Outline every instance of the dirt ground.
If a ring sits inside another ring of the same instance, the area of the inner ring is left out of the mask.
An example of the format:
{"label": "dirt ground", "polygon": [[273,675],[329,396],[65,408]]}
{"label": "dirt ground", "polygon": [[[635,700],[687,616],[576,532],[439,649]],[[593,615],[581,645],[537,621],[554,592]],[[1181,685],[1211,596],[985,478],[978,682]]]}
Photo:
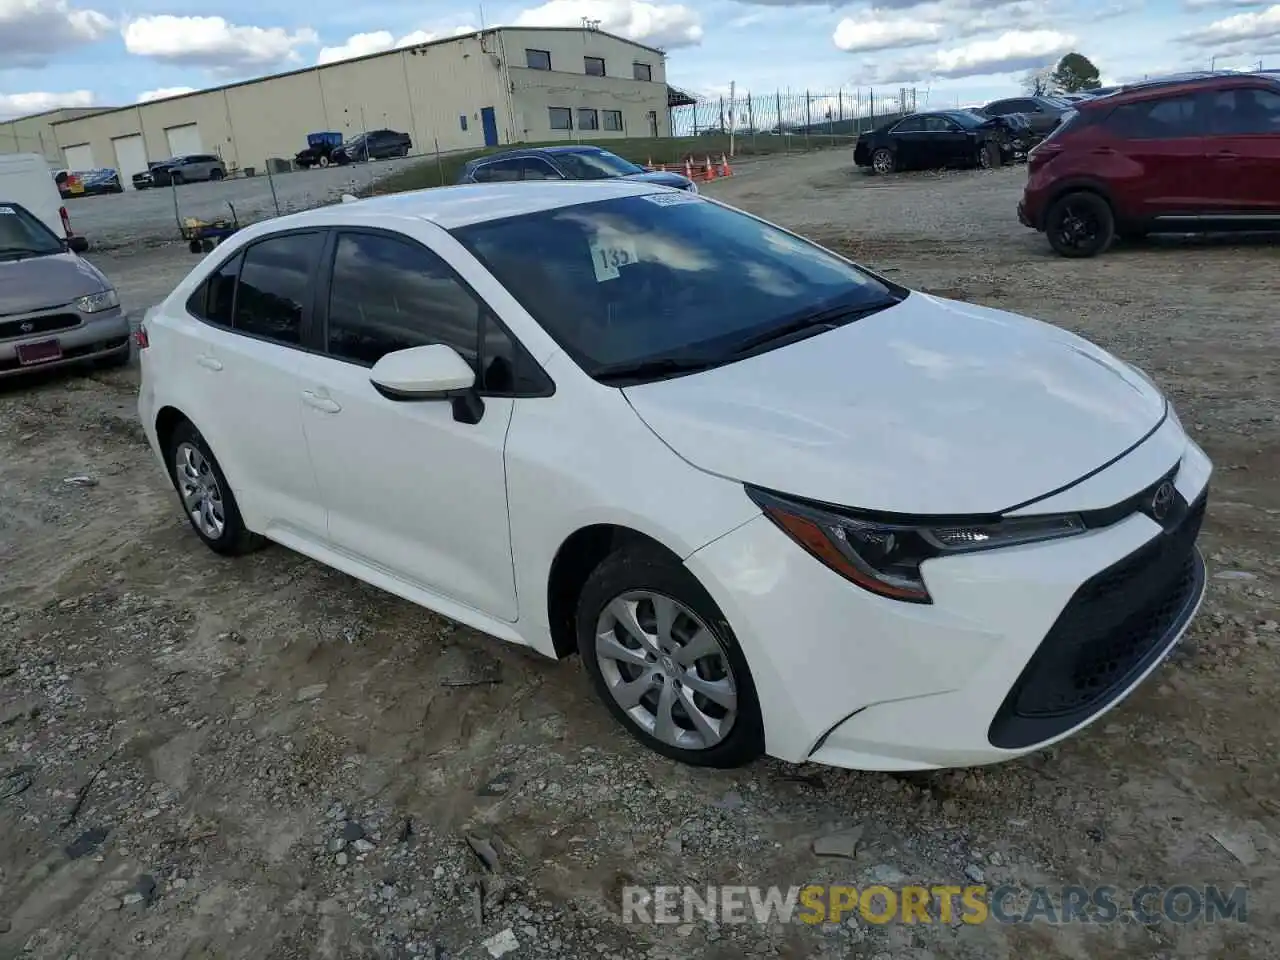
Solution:
{"label": "dirt ground", "polygon": [[[234,562],[213,556],[189,531],[135,420],[136,370],[52,376],[0,389],[0,957],[154,958],[541,957],[627,958],[864,957],[870,960],[1111,960],[1115,958],[1273,958],[1280,954],[1280,780],[1275,696],[1280,679],[1280,331],[1275,305],[1278,244],[1203,240],[1143,243],[1086,263],[1060,260],[1013,218],[1024,170],[871,178],[854,173],[843,151],[751,164],[708,191],[820,239],[913,287],[1046,318],[1140,364],[1165,388],[1217,467],[1202,544],[1212,577],[1204,609],[1177,652],[1132,698],[1086,733],[1050,751],[998,767],[899,777],[763,761],[741,771],[711,772],[672,765],[629,740],[594,699],[579,663],[536,660],[277,547]],[[1114,886],[1121,909],[1115,923],[868,924],[622,924],[619,891],[628,884],[968,884]],[[1247,919],[1183,924],[1131,915],[1128,893],[1145,885],[1248,886]],[[135,312],[155,301],[195,260],[181,248],[138,247],[98,258]],[[816,856],[813,843],[853,827],[862,833],[845,857]]]}

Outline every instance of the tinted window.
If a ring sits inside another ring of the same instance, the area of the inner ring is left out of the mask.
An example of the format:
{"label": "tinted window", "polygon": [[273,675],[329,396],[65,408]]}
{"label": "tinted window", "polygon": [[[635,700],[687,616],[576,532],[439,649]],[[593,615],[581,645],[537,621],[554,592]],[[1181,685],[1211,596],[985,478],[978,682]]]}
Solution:
{"label": "tinted window", "polygon": [[551,60],[549,51],[530,49],[526,49],[526,63],[528,68],[542,70],[551,70]]}
{"label": "tinted window", "polygon": [[606,365],[677,353],[710,353],[819,309],[833,306],[880,304],[889,296],[888,288],[837,257],[741,213],[674,191],[577,205],[465,226],[452,231],[588,373]]}
{"label": "tinted window", "polygon": [[651,65],[646,63],[633,63],[633,78],[637,80],[646,81],[652,81],[652,74]]}
{"label": "tinted window", "polygon": [[233,326],[236,330],[289,344],[301,344],[303,315],[310,296],[310,284],[324,237],[321,233],[281,235],[256,243],[245,251],[236,294]]}
{"label": "tinted window", "polygon": [[623,131],[622,112],[615,110],[603,110],[603,129],[609,131]]}
{"label": "tinted window", "polygon": [[572,129],[572,112],[569,108],[555,107],[549,107],[549,120],[550,128],[554,130],[568,130]]}
{"label": "tinted window", "polygon": [[605,150],[588,150],[576,152],[567,152],[559,154],[557,158],[558,162],[571,179],[600,179],[631,175],[644,172],[641,167]]}
{"label": "tinted window", "polygon": [[924,122],[923,118],[917,117],[910,117],[901,121],[890,131],[895,134],[921,132],[924,128]]}
{"label": "tinted window", "polygon": [[1136,139],[1167,139],[1198,136],[1204,126],[1205,114],[1204,99],[1192,94],[1124,105],[1116,108],[1107,119],[1106,126],[1121,136]]}
{"label": "tinted window", "polygon": [[528,157],[518,161],[523,180],[561,179],[560,175],[550,163],[538,157]]}
{"label": "tinted window", "polygon": [[212,323],[227,327],[232,325],[233,300],[237,276],[240,266],[241,256],[237,255],[220,267],[193,293],[187,304],[187,310],[194,315]]}
{"label": "tinted window", "polygon": [[988,105],[985,109],[985,112],[992,115],[1002,115],[1013,112],[1019,112],[1011,105],[1014,101],[999,101]]}
{"label": "tinted window", "polygon": [[441,342],[454,348],[475,367],[481,305],[436,255],[414,243],[378,234],[340,234],[336,248],[328,311],[327,350],[332,356],[371,366],[387,352]]}
{"label": "tinted window", "polygon": [[522,160],[517,158],[490,162],[478,165],[473,171],[472,177],[479,182],[489,182],[521,180]]}
{"label": "tinted window", "polygon": [[946,118],[940,117],[925,117],[923,124],[923,128],[926,132],[939,133],[954,132],[957,128],[956,124]]}
{"label": "tinted window", "polygon": [[584,71],[587,75],[600,76],[605,76],[605,62],[603,58],[589,57],[584,57]]}
{"label": "tinted window", "polygon": [[1269,90],[1253,88],[1229,90],[1207,95],[1210,99],[1210,130],[1214,135],[1227,135],[1280,134],[1280,94]]}

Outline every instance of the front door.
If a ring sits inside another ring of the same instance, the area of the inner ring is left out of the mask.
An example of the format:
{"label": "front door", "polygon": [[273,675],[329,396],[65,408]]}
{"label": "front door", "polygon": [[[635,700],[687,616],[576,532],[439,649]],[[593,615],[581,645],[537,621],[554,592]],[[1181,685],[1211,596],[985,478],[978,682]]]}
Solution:
{"label": "front door", "polygon": [[478,359],[480,322],[485,308],[439,256],[407,237],[372,231],[351,230],[337,234],[322,337],[324,351],[303,356],[304,431],[328,514],[329,543],[342,553],[490,616],[514,623],[517,611],[508,517],[504,451],[514,400],[487,396],[479,423],[458,422],[449,401],[396,401],[379,394],[370,381],[370,367],[387,352],[433,343],[446,343],[475,365]]}
{"label": "front door", "polygon": [[482,107],[481,113],[482,126],[485,146],[497,146],[499,142],[496,121],[495,111],[493,107]]}

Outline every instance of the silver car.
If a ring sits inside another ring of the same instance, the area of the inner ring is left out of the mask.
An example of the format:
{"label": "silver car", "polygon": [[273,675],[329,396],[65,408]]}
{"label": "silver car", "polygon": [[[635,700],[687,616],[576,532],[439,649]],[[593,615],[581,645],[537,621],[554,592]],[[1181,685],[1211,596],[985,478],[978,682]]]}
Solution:
{"label": "silver car", "polygon": [[120,307],[116,291],[98,269],[79,256],[22,205],[0,201],[0,379],[38,369],[96,360],[108,364],[127,364],[130,354],[130,322]]}

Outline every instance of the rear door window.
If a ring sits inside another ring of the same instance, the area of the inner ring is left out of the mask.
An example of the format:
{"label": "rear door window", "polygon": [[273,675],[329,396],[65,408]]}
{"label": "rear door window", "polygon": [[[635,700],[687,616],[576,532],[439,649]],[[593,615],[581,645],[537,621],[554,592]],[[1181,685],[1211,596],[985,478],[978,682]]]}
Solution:
{"label": "rear door window", "polygon": [[1202,135],[1205,129],[1206,112],[1203,98],[1192,95],[1182,95],[1124,105],[1116,108],[1107,119],[1106,127],[1118,136],[1130,139],[1148,140],[1162,140],[1194,137]]}
{"label": "rear door window", "polygon": [[920,132],[924,129],[924,119],[917,117],[911,117],[903,120],[894,127],[891,132],[895,134],[913,133]]}
{"label": "rear door window", "polygon": [[237,331],[290,345],[301,345],[303,338],[303,324],[311,294],[311,286],[325,237],[324,232],[279,235],[253,244],[244,253],[236,294],[232,327]]}

